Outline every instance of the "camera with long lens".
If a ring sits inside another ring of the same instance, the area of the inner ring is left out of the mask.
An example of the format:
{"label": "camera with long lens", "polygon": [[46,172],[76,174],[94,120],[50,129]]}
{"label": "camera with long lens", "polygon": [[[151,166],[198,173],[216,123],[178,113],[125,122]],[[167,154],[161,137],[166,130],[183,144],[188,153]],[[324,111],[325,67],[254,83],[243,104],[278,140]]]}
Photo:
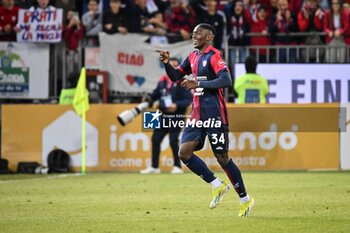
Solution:
{"label": "camera with long lens", "polygon": [[131,109],[127,110],[124,111],[117,116],[117,118],[120,124],[123,126],[127,125],[129,123],[135,118],[142,112],[146,109],[152,106],[153,102],[151,98],[148,95],[146,101],[139,104],[135,107]]}

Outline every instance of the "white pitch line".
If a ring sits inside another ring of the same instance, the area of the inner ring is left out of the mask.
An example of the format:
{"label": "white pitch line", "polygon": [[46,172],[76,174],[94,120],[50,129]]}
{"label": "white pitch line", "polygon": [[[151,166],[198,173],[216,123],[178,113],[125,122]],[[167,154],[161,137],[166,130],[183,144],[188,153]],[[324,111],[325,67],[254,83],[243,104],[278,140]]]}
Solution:
{"label": "white pitch line", "polygon": [[[38,177],[26,179],[22,179],[8,180],[2,180],[1,179],[0,184],[3,184],[17,182],[29,180],[31,181],[34,180],[49,179],[53,179],[69,177],[78,176],[83,175],[80,173],[71,173],[69,174],[63,174],[55,175],[51,175],[44,177]],[[37,176],[40,176],[40,174],[37,174]]]}

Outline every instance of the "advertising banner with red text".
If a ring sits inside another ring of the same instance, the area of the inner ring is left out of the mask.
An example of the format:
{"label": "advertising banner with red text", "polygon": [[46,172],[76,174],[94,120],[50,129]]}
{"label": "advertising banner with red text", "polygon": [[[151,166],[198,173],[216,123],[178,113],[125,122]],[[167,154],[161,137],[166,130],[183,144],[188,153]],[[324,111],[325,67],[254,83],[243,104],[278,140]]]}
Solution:
{"label": "advertising banner with red text", "polygon": [[[339,169],[339,138],[338,125],[339,105],[335,104],[291,105],[228,105],[230,119],[229,148],[229,156],[244,170],[290,170],[313,169]],[[18,162],[29,161],[36,161],[47,166],[47,157],[50,151],[57,148],[67,151],[71,157],[71,166],[78,172],[81,164],[81,119],[69,106],[47,105],[4,105],[2,112],[2,157],[8,159],[11,171],[16,171]],[[135,107],[135,105],[92,105],[87,115],[87,171],[138,171],[150,164],[152,143],[151,142],[152,131],[144,130],[142,114],[138,116],[129,124],[124,127],[120,125],[115,117],[123,111]],[[169,171],[173,165],[173,157],[169,144],[169,140],[167,136],[161,145],[160,169]],[[197,153],[207,164],[211,168],[215,170],[221,170],[212,153],[210,146],[207,142],[203,149]],[[321,118],[319,114],[324,114]]]}

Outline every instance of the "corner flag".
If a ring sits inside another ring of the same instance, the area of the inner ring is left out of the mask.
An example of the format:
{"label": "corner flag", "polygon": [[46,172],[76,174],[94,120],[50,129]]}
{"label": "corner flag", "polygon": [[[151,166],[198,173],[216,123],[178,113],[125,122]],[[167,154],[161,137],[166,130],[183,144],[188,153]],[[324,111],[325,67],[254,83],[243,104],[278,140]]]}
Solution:
{"label": "corner flag", "polygon": [[89,93],[87,89],[86,88],[86,71],[84,67],[81,70],[81,71],[78,83],[76,89],[73,101],[73,104],[74,108],[78,115],[82,116],[85,111],[86,113],[89,109],[89,98],[88,100]]}
{"label": "corner flag", "polygon": [[75,110],[78,115],[82,116],[82,150],[81,155],[82,157],[81,172],[83,175],[86,171],[86,113],[89,109],[89,97],[88,99],[89,94],[88,90],[86,88],[86,71],[84,67],[81,70],[80,76],[78,82],[75,93],[73,101],[73,106]]}

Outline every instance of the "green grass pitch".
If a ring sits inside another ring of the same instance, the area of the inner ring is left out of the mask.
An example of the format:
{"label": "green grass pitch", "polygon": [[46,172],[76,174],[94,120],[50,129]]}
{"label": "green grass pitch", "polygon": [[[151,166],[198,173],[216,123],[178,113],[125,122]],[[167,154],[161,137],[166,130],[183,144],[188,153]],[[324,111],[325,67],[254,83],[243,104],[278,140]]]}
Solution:
{"label": "green grass pitch", "polygon": [[[77,176],[39,175],[0,175],[0,232],[46,232],[131,232],[135,233],[144,232],[177,233],[232,232],[243,233],[254,232],[258,233],[317,232],[350,232],[350,172],[242,172],[249,193],[255,198],[256,204],[248,218],[237,218],[239,199],[233,190],[226,194],[222,202],[217,208],[210,210],[209,205],[211,198],[211,187],[192,173],[177,175],[164,174],[154,175],[142,175],[135,173],[95,173]],[[224,178],[224,173],[217,173],[218,177]]]}

